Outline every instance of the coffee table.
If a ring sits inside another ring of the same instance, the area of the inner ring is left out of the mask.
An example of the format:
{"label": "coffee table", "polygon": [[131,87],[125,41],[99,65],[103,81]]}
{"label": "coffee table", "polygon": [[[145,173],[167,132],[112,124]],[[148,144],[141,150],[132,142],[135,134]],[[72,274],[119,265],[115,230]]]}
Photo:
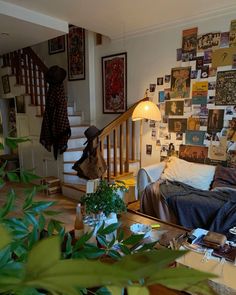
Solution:
{"label": "coffee table", "polygon": [[130,226],[135,223],[140,223],[148,225],[156,225],[158,224],[159,226],[152,230],[152,232],[151,239],[156,240],[160,240],[161,238],[161,243],[164,247],[169,245],[169,241],[173,239],[173,238],[177,239],[180,238],[186,234],[189,230],[181,226],[180,226],[162,221],[161,220],[154,217],[149,216],[139,212],[128,209],[126,213],[121,214],[121,216],[118,220],[122,222],[122,226],[121,226],[124,231],[125,235],[131,235]]}

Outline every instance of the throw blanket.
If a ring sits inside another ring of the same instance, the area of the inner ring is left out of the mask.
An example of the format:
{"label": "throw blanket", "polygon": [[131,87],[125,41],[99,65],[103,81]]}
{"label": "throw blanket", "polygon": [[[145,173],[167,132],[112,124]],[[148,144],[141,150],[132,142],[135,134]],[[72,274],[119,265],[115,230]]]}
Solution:
{"label": "throw blanket", "polygon": [[71,131],[67,111],[67,104],[65,96],[63,84],[50,84],[46,99],[46,105],[42,124],[40,138],[40,142],[50,153],[52,145],[53,147],[54,158],[57,159],[58,152],[61,154],[66,151],[67,147],[67,143],[71,133]]}
{"label": "throw blanket", "polygon": [[228,230],[236,224],[236,193],[232,190],[206,191],[197,189],[179,182],[174,182],[166,181],[162,183],[152,183],[146,188],[141,199],[141,211],[146,214],[159,218],[168,222],[173,222],[181,225],[187,228],[202,228],[226,234],[228,234]]}

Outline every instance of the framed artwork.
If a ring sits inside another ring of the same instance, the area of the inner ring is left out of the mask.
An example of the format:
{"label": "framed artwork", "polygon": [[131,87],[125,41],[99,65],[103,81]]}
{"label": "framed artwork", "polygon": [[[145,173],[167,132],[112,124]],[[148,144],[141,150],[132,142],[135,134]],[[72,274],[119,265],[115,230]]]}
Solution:
{"label": "framed artwork", "polygon": [[4,94],[6,94],[10,93],[11,89],[10,88],[9,77],[8,75],[4,75],[3,77],[2,75],[2,82],[3,90]]}
{"label": "framed artwork", "polygon": [[82,28],[74,26],[69,26],[69,32],[67,36],[67,41],[68,63],[68,80],[72,81],[75,80],[85,80],[85,30]]}
{"label": "framed artwork", "polygon": [[65,50],[65,35],[64,35],[48,40],[48,49],[49,55],[55,54],[57,53],[64,52]]}
{"label": "framed artwork", "polygon": [[116,54],[108,56],[102,57],[102,73],[103,95],[103,113],[122,113],[126,111],[127,107],[127,54],[125,51],[124,53]]}
{"label": "framed artwork", "polygon": [[165,102],[165,115],[170,116],[168,115],[182,116],[184,111],[184,101],[182,100],[170,100]]}

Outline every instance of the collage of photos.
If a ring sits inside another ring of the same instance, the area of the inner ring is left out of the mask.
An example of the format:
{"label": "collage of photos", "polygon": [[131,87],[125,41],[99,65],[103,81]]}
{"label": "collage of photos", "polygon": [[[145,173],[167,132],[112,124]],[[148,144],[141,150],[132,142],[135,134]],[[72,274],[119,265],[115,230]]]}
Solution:
{"label": "collage of photos", "polygon": [[[180,158],[201,163],[211,163],[215,164],[220,163],[230,166],[236,165],[236,52],[236,20],[232,20],[228,32],[221,32],[217,31],[199,34],[197,27],[187,29],[182,32],[182,47],[176,49],[176,64],[164,75],[159,75],[156,79],[156,84],[150,84],[149,91],[157,94],[158,100],[158,106],[162,115],[162,122],[153,128],[151,132],[151,138],[155,144],[160,150],[161,160],[172,155],[178,155]],[[147,143],[146,148],[146,153],[150,154],[153,143]],[[229,148],[235,142],[235,151]]]}

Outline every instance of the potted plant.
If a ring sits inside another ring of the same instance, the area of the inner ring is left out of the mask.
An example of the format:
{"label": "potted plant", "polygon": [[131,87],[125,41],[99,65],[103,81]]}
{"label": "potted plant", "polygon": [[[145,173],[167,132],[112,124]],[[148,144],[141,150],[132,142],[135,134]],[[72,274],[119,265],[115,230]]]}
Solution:
{"label": "potted plant", "polygon": [[95,192],[86,194],[81,198],[81,203],[85,206],[85,210],[86,214],[93,214],[97,215],[99,214],[103,214],[107,217],[113,213],[118,214],[116,213],[121,213],[126,211],[126,206],[123,200],[121,193],[127,191],[127,189],[123,182],[119,181],[113,182],[115,183],[110,183],[104,180],[101,180]]}

